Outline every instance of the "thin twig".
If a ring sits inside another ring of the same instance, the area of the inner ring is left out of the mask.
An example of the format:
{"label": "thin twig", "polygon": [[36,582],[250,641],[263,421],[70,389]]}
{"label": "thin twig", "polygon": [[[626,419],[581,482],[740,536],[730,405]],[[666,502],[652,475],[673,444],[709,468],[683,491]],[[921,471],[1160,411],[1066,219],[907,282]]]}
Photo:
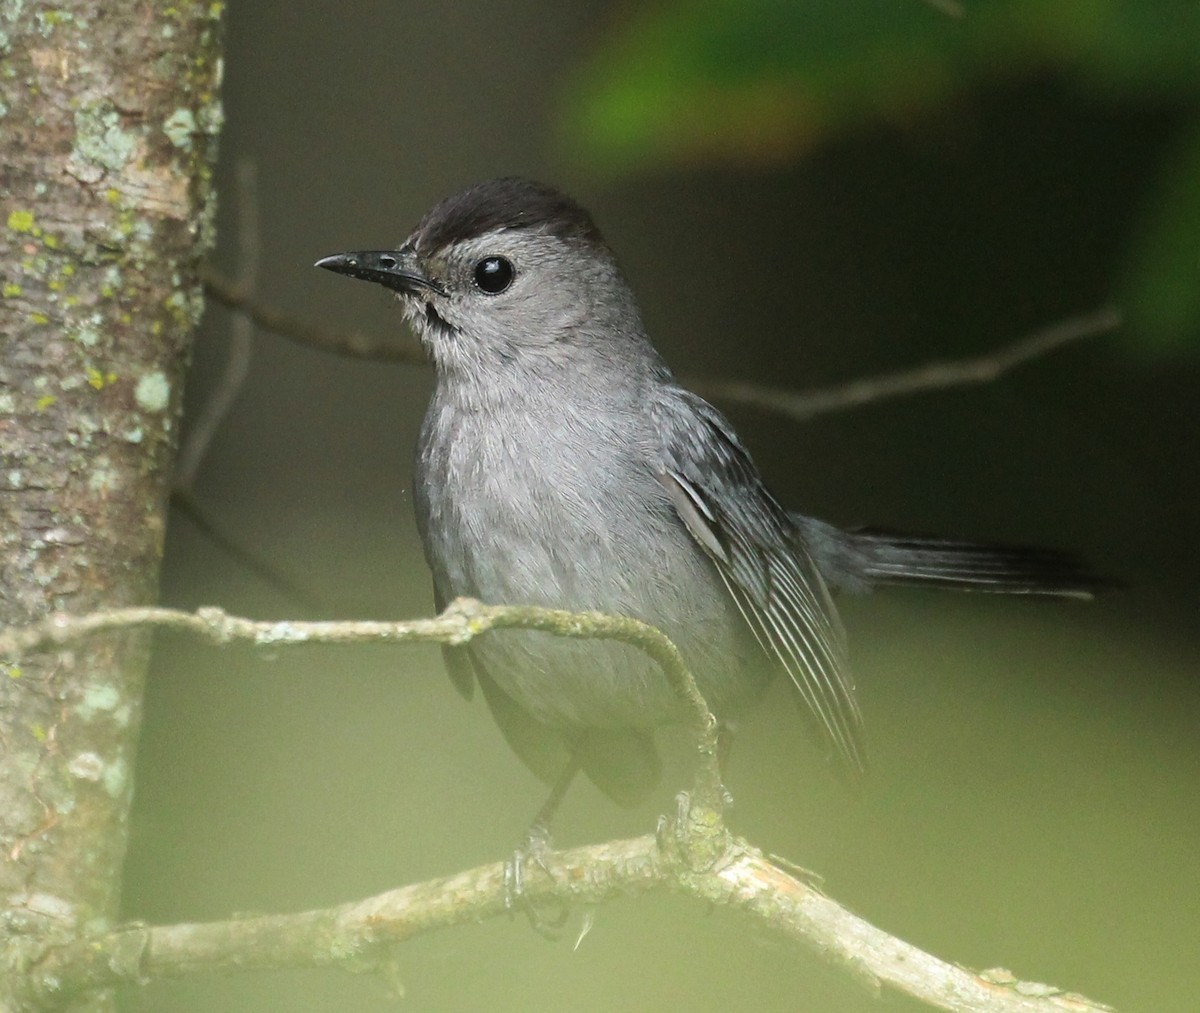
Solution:
{"label": "thin twig", "polygon": [[58,612],[39,622],[23,627],[0,628],[0,657],[14,657],[40,650],[64,647],[96,634],[143,629],[164,629],[192,635],[221,647],[237,641],[270,648],[317,643],[343,645],[391,642],[441,643],[459,646],[492,629],[524,628],[564,637],[617,640],[640,649],[655,661],[692,712],[695,723],[707,733],[715,728],[715,720],[675,644],[658,629],[639,620],[596,612],[577,612],[521,605],[488,605],[469,598],[457,598],[436,618],[393,622],[360,620],[331,621],[255,620],[230,615],[218,607],[205,607],[194,612],[158,607],[134,607],[102,610],[78,616]]}
{"label": "thin twig", "polygon": [[[246,314],[236,314],[231,328],[225,366],[221,376],[198,413],[179,452],[173,486],[176,493],[186,497],[193,490],[195,477],[214,436],[230,410],[248,375],[253,345],[253,321]],[[238,217],[238,274],[240,288],[252,294],[257,287],[260,265],[260,223],[256,166],[250,158],[238,160],[236,172]]]}
{"label": "thin twig", "polygon": [[337,332],[324,329],[257,301],[241,286],[208,268],[201,271],[201,277],[207,297],[231,310],[246,315],[260,328],[286,338],[302,346],[351,358],[419,364],[427,364],[424,354],[414,340],[383,340],[357,332]]}
{"label": "thin twig", "polygon": [[[839,386],[800,392],[741,381],[726,381],[694,377],[686,378],[687,385],[704,396],[747,404],[802,421],[824,414],[900,396],[991,382],[1018,366],[1074,342],[1113,331],[1121,325],[1121,313],[1112,306],[1070,317],[984,355],[958,360],[936,361],[914,368],[863,379]],[[254,301],[244,290],[210,271],[202,274],[207,295],[235,311],[249,315],[259,327],[309,347],[349,357],[409,363],[427,362],[416,342],[382,341],[356,333],[329,332]]]}
{"label": "thin twig", "polygon": [[243,544],[227,533],[199,502],[190,490],[174,489],[170,498],[171,506],[190,521],[213,545],[250,573],[277,592],[295,608],[308,616],[330,614],[330,606],[317,591],[304,585],[278,568],[256,549]]}
{"label": "thin twig", "polygon": [[[235,313],[231,324],[224,368],[188,429],[178,455],[171,491],[171,503],[220,549],[301,609],[313,614],[321,612],[316,596],[297,582],[281,573],[256,551],[226,534],[200,503],[194,492],[196,476],[218,430],[228,415],[248,377],[254,344],[255,322],[247,313]],[[257,289],[261,260],[261,231],[256,163],[250,158],[241,158],[236,167],[238,286],[242,292],[252,293]]]}
{"label": "thin twig", "polygon": [[925,392],[992,382],[1017,366],[1074,342],[1115,330],[1123,321],[1120,312],[1111,306],[1094,312],[1068,318],[990,353],[967,359],[931,362],[915,368],[866,378],[833,388],[798,392],[743,382],[697,380],[692,383],[698,392],[707,396],[740,402],[803,421],[821,414],[848,409],[891,398]]}

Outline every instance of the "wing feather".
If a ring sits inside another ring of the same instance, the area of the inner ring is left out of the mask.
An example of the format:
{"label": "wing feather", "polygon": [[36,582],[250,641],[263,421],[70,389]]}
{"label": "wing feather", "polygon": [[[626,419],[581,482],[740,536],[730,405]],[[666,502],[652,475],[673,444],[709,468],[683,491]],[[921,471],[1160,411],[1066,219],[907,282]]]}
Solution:
{"label": "wing feather", "polygon": [[[844,635],[829,592],[793,521],[766,489],[749,456],[718,412],[699,398],[679,390],[678,397],[688,403],[664,406],[661,418],[664,464],[660,479],[686,528],[713,562],[738,611],[762,648],[786,673],[821,730],[846,766],[857,774],[865,769],[862,721],[847,660]],[[696,421],[704,423],[697,433]]]}

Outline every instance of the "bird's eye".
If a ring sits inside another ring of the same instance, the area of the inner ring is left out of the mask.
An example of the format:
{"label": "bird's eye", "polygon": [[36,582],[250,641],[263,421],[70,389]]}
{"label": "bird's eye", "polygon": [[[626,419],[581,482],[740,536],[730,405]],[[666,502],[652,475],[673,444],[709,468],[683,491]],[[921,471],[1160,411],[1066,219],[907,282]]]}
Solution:
{"label": "bird's eye", "polygon": [[475,265],[474,274],[474,281],[477,287],[488,294],[497,294],[507,289],[511,284],[515,275],[515,269],[510,261],[502,257],[493,256],[482,259]]}

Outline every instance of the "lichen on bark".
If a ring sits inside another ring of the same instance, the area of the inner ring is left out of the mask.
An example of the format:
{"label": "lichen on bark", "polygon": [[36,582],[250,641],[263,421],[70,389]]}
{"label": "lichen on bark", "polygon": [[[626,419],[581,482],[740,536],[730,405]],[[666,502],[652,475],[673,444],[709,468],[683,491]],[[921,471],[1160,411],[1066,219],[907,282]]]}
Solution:
{"label": "lichen on bark", "polygon": [[[105,606],[147,603],[155,598],[184,367],[202,301],[196,266],[212,245],[214,210],[212,179],[220,122],[220,4],[72,0],[52,5],[10,2],[0,5],[0,326],[0,624],[22,624],[59,609],[78,613]],[[85,648],[0,660],[0,928],[7,936],[93,929],[115,914],[147,646],[143,638],[121,636],[97,640]]]}

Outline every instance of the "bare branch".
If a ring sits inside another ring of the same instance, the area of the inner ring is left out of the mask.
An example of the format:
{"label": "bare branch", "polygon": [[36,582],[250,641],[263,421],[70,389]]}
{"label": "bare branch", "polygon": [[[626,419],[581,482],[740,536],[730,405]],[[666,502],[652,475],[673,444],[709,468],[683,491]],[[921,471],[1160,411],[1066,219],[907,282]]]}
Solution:
{"label": "bare branch", "polygon": [[[685,380],[692,389],[707,397],[746,404],[802,421],[824,414],[897,397],[994,381],[1019,365],[1041,357],[1068,344],[1115,330],[1122,323],[1121,313],[1112,306],[1068,318],[982,356],[958,360],[936,361],[914,368],[871,377],[830,388],[798,392],[754,383],[690,377]],[[354,358],[424,364],[424,354],[411,342],[382,341],[359,334],[329,332],[254,301],[243,289],[209,270],[203,276],[207,295],[229,308],[249,316],[258,326],[308,347]]]}
{"label": "bare branch", "polygon": [[821,414],[848,409],[899,396],[992,382],[1019,365],[1045,355],[1054,350],[1085,338],[1110,332],[1121,325],[1121,312],[1110,306],[1091,313],[1068,318],[985,355],[961,360],[936,361],[908,370],[878,375],[833,388],[800,392],[741,382],[694,380],[693,385],[698,392],[707,396],[744,403],[802,421]]}
{"label": "bare branch", "polygon": [[[227,359],[222,374],[196,418],[177,458],[173,491],[180,496],[190,495],[197,472],[214,435],[230,410],[248,375],[253,344],[253,321],[246,314],[237,314],[231,327]],[[238,161],[236,170],[238,218],[239,283],[243,291],[253,293],[257,285],[260,266],[260,222],[255,163],[246,157]]]}
{"label": "bare branch", "polygon": [[[249,314],[241,312],[233,314],[224,369],[188,428],[177,457],[171,492],[171,503],[220,549],[243,567],[309,614],[319,614],[321,610],[316,596],[296,581],[281,573],[254,548],[240,543],[226,533],[194,495],[195,478],[214,438],[240,393],[248,376],[254,345],[255,322]],[[261,258],[261,231],[256,163],[251,159],[241,158],[236,168],[238,275],[237,287],[240,292],[253,293],[257,287]]]}
{"label": "bare branch", "polygon": [[[885,985],[941,1009],[969,1013],[1098,1013],[1109,1008],[1043,984],[1020,982],[1004,971],[976,973],[943,961],[885,933],[833,901],[815,887],[785,873],[744,841],[734,840],[718,865],[699,873],[673,862],[651,836],[552,853],[530,870],[524,893],[529,902],[591,905],[665,888],[680,889],[710,904],[741,909],[826,962],[842,968],[873,993]],[[42,1002],[74,991],[204,973],[328,966],[393,976],[389,948],[417,936],[505,914],[504,866],[497,863],[331,908],[210,923],[154,927],[132,926],[53,948],[33,969],[33,979],[43,984]]]}
{"label": "bare branch", "polygon": [[383,340],[356,332],[333,332],[317,327],[277,309],[257,302],[249,291],[210,269],[200,272],[207,296],[231,310],[248,316],[256,326],[306,347],[347,357],[370,360],[426,364],[425,356],[415,341]]}
{"label": "bare branch", "polygon": [[458,598],[435,618],[393,622],[377,621],[272,621],[230,616],[220,608],[208,607],[192,612],[156,607],[141,607],[101,610],[77,617],[59,612],[36,624],[0,630],[0,657],[12,657],[48,648],[65,646],[100,633],[141,629],[165,629],[189,634],[221,646],[237,641],[270,648],[316,643],[341,645],[390,642],[463,644],[490,630],[512,628],[533,629],[564,637],[619,640],[643,651],[659,665],[670,682],[692,710],[694,720],[705,736],[712,736],[714,752],[716,722],[675,644],[656,628],[635,619],[594,612],[579,613],[533,606],[486,605],[471,598]]}
{"label": "bare branch", "polygon": [[394,642],[431,642],[459,645],[493,629],[519,628],[538,630],[557,636],[617,640],[642,650],[657,663],[682,700],[688,703],[696,729],[701,762],[697,770],[695,790],[699,822],[711,824],[710,840],[723,835],[720,820],[722,790],[719,771],[717,723],[675,644],[655,627],[634,619],[595,612],[579,613],[529,606],[486,605],[473,599],[458,598],[434,619],[392,622],[372,621],[263,621],[231,616],[215,606],[192,612],[152,607],[104,610],[77,617],[59,613],[28,627],[0,630],[0,658],[72,643],[98,633],[144,628],[158,628],[187,633],[221,646],[236,641],[274,648],[312,643],[347,644]]}
{"label": "bare branch", "polygon": [[219,523],[188,489],[174,488],[171,493],[171,505],[190,521],[217,548],[222,551],[232,560],[272,588],[303,613],[310,616],[326,614],[330,611],[320,594],[280,570],[254,547],[240,542],[223,530]]}
{"label": "bare branch", "polygon": [[[755,848],[726,832],[718,802],[695,819],[680,819],[658,835],[554,853],[530,867],[524,890],[529,901],[589,904],[666,887],[682,890],[710,904],[739,908],[829,962],[841,967],[873,992],[885,985],[941,1009],[969,1013],[1098,1013],[1108,1008],[1043,984],[1020,982],[1006,970],[977,974],[934,957],[872,925],[763,857]],[[421,934],[505,912],[504,867],[498,863],[332,908],[195,925],[131,926],[21,956],[31,1004],[47,1005],[80,990],[205,972],[331,965],[391,974],[388,947]],[[59,615],[27,627],[0,629],[0,658],[71,645],[96,633],[159,627],[187,633],[219,645],[239,641],[273,647],[308,643],[349,644],[380,641],[463,643],[490,630],[525,627],[567,637],[616,639],[637,647],[653,658],[692,708],[704,759],[697,780],[699,799],[719,793],[714,720],[674,644],[658,630],[633,619],[522,606],[491,606],[459,598],[436,618],[403,622],[302,622],[249,620],[211,608],[192,613],[160,608],[117,609],[80,616]],[[698,867],[696,855],[712,855]]]}

